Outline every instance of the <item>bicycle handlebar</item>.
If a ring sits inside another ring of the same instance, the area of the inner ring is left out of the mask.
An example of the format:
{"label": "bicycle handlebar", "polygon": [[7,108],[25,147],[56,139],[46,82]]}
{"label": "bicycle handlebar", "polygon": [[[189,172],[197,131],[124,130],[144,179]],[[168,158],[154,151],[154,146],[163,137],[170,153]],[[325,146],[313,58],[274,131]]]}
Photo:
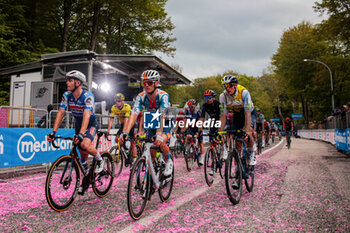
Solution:
{"label": "bicycle handlebar", "polygon": [[55,137],[53,141],[49,142],[53,145],[54,148],[59,149],[60,147],[55,144],[55,140],[57,139],[72,140],[73,142],[73,137],[64,137],[58,136],[56,137]]}

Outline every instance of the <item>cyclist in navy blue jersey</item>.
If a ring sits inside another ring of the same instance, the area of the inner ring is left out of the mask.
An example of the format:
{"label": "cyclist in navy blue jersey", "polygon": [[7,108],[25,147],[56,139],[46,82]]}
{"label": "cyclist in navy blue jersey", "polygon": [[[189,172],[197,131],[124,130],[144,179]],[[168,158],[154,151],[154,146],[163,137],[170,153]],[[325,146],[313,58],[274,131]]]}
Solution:
{"label": "cyclist in navy blue jersey", "polygon": [[[88,169],[87,159],[89,154],[95,157],[97,164],[95,172],[98,173],[103,171],[104,161],[92,143],[99,127],[98,123],[95,117],[94,110],[94,97],[92,93],[83,89],[82,87],[84,82],[86,82],[86,78],[84,74],[76,70],[74,70],[67,73],[66,76],[67,91],[63,95],[60,107],[56,117],[53,129],[53,132],[48,135],[48,141],[53,141],[57,131],[62,122],[66,110],[69,107],[75,119],[75,134],[73,142],[76,144],[80,143],[82,162],[85,169]],[[83,189],[82,194],[85,193]]]}

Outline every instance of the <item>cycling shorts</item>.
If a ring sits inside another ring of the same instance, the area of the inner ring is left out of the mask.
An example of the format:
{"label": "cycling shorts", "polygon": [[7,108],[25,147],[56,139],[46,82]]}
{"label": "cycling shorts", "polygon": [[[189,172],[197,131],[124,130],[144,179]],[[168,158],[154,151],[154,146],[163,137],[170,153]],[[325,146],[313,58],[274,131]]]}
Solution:
{"label": "cycling shorts", "polygon": [[[96,120],[95,124],[93,124],[89,127],[87,129],[84,134],[84,138],[89,138],[91,141],[91,143],[94,139],[96,135],[99,128],[99,126]],[[75,134],[79,134],[80,130],[80,127],[76,127],[75,132]]]}
{"label": "cycling shorts", "polygon": [[[244,128],[245,120],[244,112],[234,113],[233,121],[231,129],[234,130],[240,130]],[[251,113],[251,128],[254,128],[257,117],[257,114],[255,108]]]}

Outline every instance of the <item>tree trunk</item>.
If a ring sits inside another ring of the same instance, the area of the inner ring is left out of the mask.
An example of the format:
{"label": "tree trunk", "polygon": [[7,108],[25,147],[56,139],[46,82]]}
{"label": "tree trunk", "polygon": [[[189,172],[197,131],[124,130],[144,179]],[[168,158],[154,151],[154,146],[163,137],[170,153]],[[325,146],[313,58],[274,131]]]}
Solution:
{"label": "tree trunk", "polygon": [[295,100],[291,100],[292,107],[293,113],[297,113],[296,105],[296,101]]}
{"label": "tree trunk", "polygon": [[93,11],[92,26],[91,42],[90,44],[91,46],[91,51],[96,51],[97,45],[97,40],[99,32],[99,22],[101,7],[101,5],[98,1],[94,3]]}
{"label": "tree trunk", "polygon": [[63,29],[62,33],[64,33],[61,35],[62,41],[61,48],[61,52],[65,52],[67,51],[67,47],[68,35],[70,24],[71,15],[72,7],[73,3],[72,0],[64,0],[63,5],[64,12],[63,13]]}

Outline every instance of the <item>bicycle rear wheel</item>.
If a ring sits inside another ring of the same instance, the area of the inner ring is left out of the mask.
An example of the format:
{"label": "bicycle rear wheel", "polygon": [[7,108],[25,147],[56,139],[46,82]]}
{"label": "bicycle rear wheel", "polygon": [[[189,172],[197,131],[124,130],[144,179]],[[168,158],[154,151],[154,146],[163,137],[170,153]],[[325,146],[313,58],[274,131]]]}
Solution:
{"label": "bicycle rear wheel", "polygon": [[[112,186],[114,178],[114,170],[113,161],[112,157],[109,152],[106,151],[101,153],[101,158],[105,161],[103,171],[97,174],[95,172],[94,174],[92,186],[93,192],[100,198],[102,198],[106,196],[110,190]],[[95,162],[93,169],[93,171],[95,171],[97,163]]]}
{"label": "bicycle rear wheel", "polygon": [[63,211],[69,208],[73,203],[76,197],[80,182],[80,171],[76,161],[69,155],[64,155],[56,160],[53,164],[49,170],[46,181],[45,189],[45,193],[47,201],[49,205],[53,210],[58,211]]}
{"label": "bicycle rear wheel", "polygon": [[[235,149],[229,153],[226,163],[225,168],[225,182],[226,190],[230,200],[233,204],[238,204],[240,200],[242,193],[242,166],[238,153],[236,149]],[[236,186],[232,185],[234,184],[238,185]]]}
{"label": "bicycle rear wheel", "polygon": [[206,152],[205,155],[204,165],[204,169],[205,179],[208,186],[211,186],[213,183],[214,179],[214,175],[216,167],[216,162],[214,156],[214,151],[209,147]]}
{"label": "bicycle rear wheel", "polygon": [[194,156],[195,158],[194,152],[195,154],[194,148],[191,144],[188,148],[187,152],[185,156],[186,166],[188,171],[191,171],[193,167],[194,161]]}
{"label": "bicycle rear wheel", "polygon": [[114,160],[114,166],[115,164],[114,170],[115,172],[114,177],[118,177],[121,173],[123,168],[124,160],[124,158],[122,154],[121,154],[122,152],[119,153],[119,150],[117,145],[114,145],[109,151],[109,152],[112,156]]}
{"label": "bicycle rear wheel", "polygon": [[258,149],[258,155],[262,153],[262,138],[260,137],[258,137],[258,147],[257,145]]}
{"label": "bicycle rear wheel", "polygon": [[140,157],[135,163],[131,171],[128,183],[127,196],[127,200],[128,210],[130,215],[134,220],[138,220],[141,216],[144,211],[148,198],[150,189],[149,184],[150,179],[147,171],[146,160],[144,157]]}
{"label": "bicycle rear wheel", "polygon": [[171,194],[173,186],[174,178],[174,164],[173,166],[173,171],[171,176],[169,177],[163,177],[161,186],[160,187],[158,190],[159,196],[162,202],[164,202],[168,200]]}
{"label": "bicycle rear wheel", "polygon": [[177,159],[180,155],[182,151],[181,149],[181,145],[177,140],[175,143],[175,156]]}

